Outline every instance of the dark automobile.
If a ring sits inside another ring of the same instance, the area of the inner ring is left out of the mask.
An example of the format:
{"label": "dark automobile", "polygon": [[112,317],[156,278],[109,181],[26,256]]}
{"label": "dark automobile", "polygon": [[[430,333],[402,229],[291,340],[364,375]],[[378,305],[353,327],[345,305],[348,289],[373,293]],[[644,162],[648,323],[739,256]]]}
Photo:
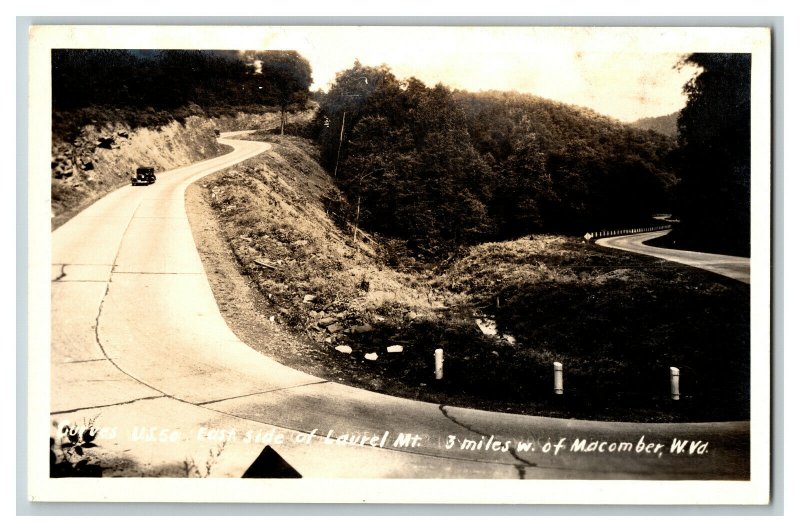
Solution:
{"label": "dark automobile", "polygon": [[139,167],[136,171],[136,175],[131,178],[131,183],[133,187],[139,184],[149,185],[156,181],[156,176],[153,167]]}

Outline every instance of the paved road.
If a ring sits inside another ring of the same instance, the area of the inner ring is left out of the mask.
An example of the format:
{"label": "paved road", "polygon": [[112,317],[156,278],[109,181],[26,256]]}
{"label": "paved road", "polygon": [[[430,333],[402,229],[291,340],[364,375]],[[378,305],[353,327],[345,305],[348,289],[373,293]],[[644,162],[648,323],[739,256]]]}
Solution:
{"label": "paved road", "polygon": [[646,245],[645,242],[668,234],[670,230],[621,236],[598,239],[596,243],[603,246],[660,258],[713,272],[746,283],[750,283],[750,258],[671,249]]}
{"label": "paved road", "polygon": [[[578,478],[717,479],[746,478],[749,473],[749,422],[693,424],[605,423],[492,413],[396,398],[325,381],[283,366],[245,345],[229,330],[219,312],[196,249],[184,207],[185,188],[198,178],[262,152],[269,145],[226,138],[219,140],[233,147],[233,153],[159,175],[157,183],[148,187],[126,187],[113,192],[53,232],[51,417],[54,422],[80,422],[96,417],[95,424],[104,428],[97,453],[108,474],[141,473],[169,476],[192,474],[190,464],[215,476],[240,477],[268,444],[304,477],[495,478]],[[669,453],[673,438],[707,442],[704,454]],[[575,440],[586,439],[585,448],[569,450]],[[559,441],[567,446],[555,452]]]}

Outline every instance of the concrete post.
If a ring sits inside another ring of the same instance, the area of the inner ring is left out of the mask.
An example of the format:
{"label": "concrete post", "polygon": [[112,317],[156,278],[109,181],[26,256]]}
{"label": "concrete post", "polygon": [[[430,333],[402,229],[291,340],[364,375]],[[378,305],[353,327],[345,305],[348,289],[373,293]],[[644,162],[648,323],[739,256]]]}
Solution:
{"label": "concrete post", "polygon": [[435,377],[437,381],[443,379],[443,364],[444,358],[443,349],[435,349]]}
{"label": "concrete post", "polygon": [[671,396],[673,400],[679,400],[680,398],[679,384],[680,374],[680,370],[675,367],[670,367]]}
{"label": "concrete post", "polygon": [[554,393],[558,395],[563,395],[563,368],[562,363],[558,362],[553,362],[554,376]]}

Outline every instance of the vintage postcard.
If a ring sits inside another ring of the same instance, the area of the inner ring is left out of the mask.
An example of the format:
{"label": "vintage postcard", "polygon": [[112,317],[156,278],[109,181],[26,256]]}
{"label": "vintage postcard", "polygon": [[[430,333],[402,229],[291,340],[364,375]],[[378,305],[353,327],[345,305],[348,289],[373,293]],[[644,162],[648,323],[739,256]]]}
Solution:
{"label": "vintage postcard", "polygon": [[324,26],[303,27],[33,26],[30,31],[29,187],[29,497],[34,501],[289,502],[564,504],[768,504],[770,495],[770,263],[771,37],[769,28]]}

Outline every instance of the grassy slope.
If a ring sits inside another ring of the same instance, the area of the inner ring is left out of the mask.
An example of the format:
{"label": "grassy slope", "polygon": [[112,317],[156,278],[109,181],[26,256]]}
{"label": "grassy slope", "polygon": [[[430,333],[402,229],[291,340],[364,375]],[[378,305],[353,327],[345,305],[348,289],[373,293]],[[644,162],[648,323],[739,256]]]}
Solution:
{"label": "grassy slope", "polygon": [[[314,160],[314,147],[302,139],[270,137],[274,150],[206,182],[210,200],[241,269],[254,280],[275,320],[302,334],[310,346],[297,365],[320,376],[387,393],[449,404],[532,414],[601,419],[662,421],[747,419],[749,399],[749,286],[719,277],[655,259],[587,245],[575,238],[540,236],[477,246],[447,263],[398,271],[387,266],[387,245],[359,238],[357,250],[351,237],[332,221],[341,214],[330,211],[341,197]],[[513,334],[518,343],[483,335],[474,321],[481,314],[495,317],[502,332]],[[681,367],[683,399],[677,403],[668,400],[669,366]],[[564,363],[566,393],[562,398],[552,395],[552,361]],[[433,351],[438,347],[446,351],[445,381],[433,379]],[[387,345],[402,344],[402,354],[386,354]],[[336,345],[349,345],[354,353],[346,355],[333,350]],[[364,360],[365,353],[376,352],[379,360]],[[370,332],[353,331],[352,327],[370,325]],[[336,320],[332,331],[321,320]],[[291,365],[291,355],[280,360]]]}
{"label": "grassy slope", "polygon": [[[442,277],[453,290],[468,294],[474,304],[496,314],[499,326],[518,338],[520,346],[509,354],[525,377],[513,374],[509,383],[521,387],[519,396],[546,401],[553,361],[564,363],[567,409],[576,415],[616,417],[615,411],[640,410],[643,418],[740,419],[748,417],[749,390],[749,285],[653,258],[589,245],[572,238],[539,236],[510,242],[487,244],[475,248]],[[682,368],[682,400],[679,405],[669,404],[669,366]],[[541,393],[521,390],[530,385]]]}

